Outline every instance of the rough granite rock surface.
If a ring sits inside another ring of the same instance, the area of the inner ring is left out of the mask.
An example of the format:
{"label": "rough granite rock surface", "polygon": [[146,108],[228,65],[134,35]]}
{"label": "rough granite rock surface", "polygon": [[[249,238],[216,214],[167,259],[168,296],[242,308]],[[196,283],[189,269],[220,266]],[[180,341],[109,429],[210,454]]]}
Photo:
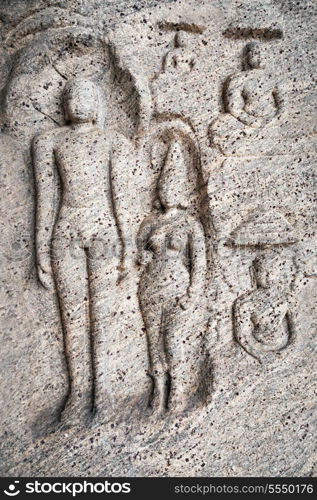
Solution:
{"label": "rough granite rock surface", "polygon": [[1,474],[11,476],[316,476],[316,351],[317,203],[316,36],[317,6],[315,0],[92,0],[0,0],[0,15],[1,317],[1,373],[0,414]]}

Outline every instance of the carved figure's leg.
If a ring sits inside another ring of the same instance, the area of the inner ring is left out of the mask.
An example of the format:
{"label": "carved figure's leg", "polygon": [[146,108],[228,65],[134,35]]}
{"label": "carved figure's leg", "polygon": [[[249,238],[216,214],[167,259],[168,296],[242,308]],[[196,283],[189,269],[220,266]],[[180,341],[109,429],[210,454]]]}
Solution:
{"label": "carved figure's leg", "polygon": [[89,335],[88,280],[86,266],[86,255],[83,249],[69,243],[62,239],[53,241],[53,257],[52,264],[58,297],[64,334],[65,352],[69,375],[69,395],[61,415],[61,421],[66,424],[73,425],[86,422],[90,415],[92,407],[92,374],[91,345]]}
{"label": "carved figure's leg", "polygon": [[166,346],[168,359],[170,378],[170,391],[168,404],[168,408],[172,411],[177,412],[181,412],[191,405],[191,400],[198,389],[199,355],[198,351],[199,349],[197,336],[190,334],[188,330],[188,317],[186,311],[182,311],[179,307],[167,316],[166,327]]}
{"label": "carved figure's leg", "polygon": [[88,258],[89,291],[90,299],[90,316],[93,372],[94,392],[94,407],[98,421],[104,421],[110,414],[109,409],[115,402],[116,394],[113,394],[111,383],[112,374],[116,372],[116,367],[113,367],[114,358],[111,354],[111,350],[116,348],[119,340],[116,328],[116,322],[113,321],[115,310],[115,302],[118,277],[118,270],[120,253],[117,248],[115,237],[113,235],[113,248],[108,244],[109,236],[105,235],[97,240],[93,241],[87,254]]}
{"label": "carved figure's leg", "polygon": [[209,130],[211,142],[216,147],[226,156],[236,156],[235,152],[236,144],[246,140],[249,135],[253,135],[257,130],[247,126],[228,113],[223,113],[212,122]]}
{"label": "carved figure's leg", "polygon": [[153,394],[150,403],[154,410],[163,411],[166,409],[167,401],[169,379],[166,359],[165,346],[163,334],[163,327],[164,323],[162,315],[162,308],[157,304],[150,306],[149,304],[145,304],[141,302],[141,307],[147,334],[149,357],[150,371],[153,378],[154,386]]}

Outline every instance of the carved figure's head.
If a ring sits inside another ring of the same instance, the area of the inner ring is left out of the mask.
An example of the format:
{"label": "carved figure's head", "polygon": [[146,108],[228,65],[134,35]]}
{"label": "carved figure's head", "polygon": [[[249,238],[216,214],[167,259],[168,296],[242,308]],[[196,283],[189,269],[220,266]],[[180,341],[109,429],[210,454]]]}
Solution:
{"label": "carved figure's head", "polygon": [[66,119],[74,123],[81,123],[90,122],[95,123],[97,119],[99,104],[99,94],[98,89],[95,83],[89,79],[75,78],[67,83],[64,89],[63,100]]}
{"label": "carved figure's head", "polygon": [[246,47],[246,59],[248,67],[252,69],[261,69],[265,68],[266,65],[262,47],[259,43],[251,42]]}
{"label": "carved figure's head", "polygon": [[165,209],[176,208],[187,208],[189,199],[189,194],[187,168],[180,143],[176,141],[170,145],[158,183],[158,193],[161,204]]}
{"label": "carved figure's head", "polygon": [[278,285],[282,287],[289,284],[293,276],[292,262],[288,257],[282,258],[282,256],[278,254],[264,254],[256,258],[253,262],[253,266],[256,282],[259,288],[269,288]]}
{"label": "carved figure's head", "polygon": [[178,48],[184,48],[188,46],[190,39],[190,34],[185,31],[178,31],[175,36],[175,47]]}

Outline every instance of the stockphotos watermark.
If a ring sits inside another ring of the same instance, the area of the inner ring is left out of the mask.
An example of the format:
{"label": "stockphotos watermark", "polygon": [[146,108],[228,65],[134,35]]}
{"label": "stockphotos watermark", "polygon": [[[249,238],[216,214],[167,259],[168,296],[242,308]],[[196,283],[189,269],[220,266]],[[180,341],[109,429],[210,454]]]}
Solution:
{"label": "stockphotos watermark", "polygon": [[32,494],[71,494],[74,499],[77,495],[86,493],[95,494],[116,494],[123,493],[127,494],[131,493],[131,483],[127,482],[122,483],[120,482],[113,482],[106,480],[98,482],[92,482],[85,480],[78,482],[71,482],[61,481],[51,482],[35,480],[31,482],[26,482],[23,487],[18,480],[11,483],[3,490],[5,495],[9,497],[17,496],[21,493]]}

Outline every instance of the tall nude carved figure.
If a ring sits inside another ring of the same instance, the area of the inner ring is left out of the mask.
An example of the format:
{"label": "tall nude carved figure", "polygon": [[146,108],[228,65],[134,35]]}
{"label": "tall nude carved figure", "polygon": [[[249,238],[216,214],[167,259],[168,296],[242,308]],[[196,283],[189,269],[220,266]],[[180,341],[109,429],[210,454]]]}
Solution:
{"label": "tall nude carved figure", "polygon": [[[103,379],[108,322],[117,278],[118,261],[120,254],[120,242],[112,200],[112,181],[110,169],[111,143],[99,124],[101,104],[99,89],[93,81],[81,79],[74,79],[66,84],[63,96],[65,116],[67,125],[44,133],[35,138],[33,145],[33,154],[37,192],[36,229],[36,246],[38,275],[40,283],[46,288],[56,288],[64,333],[65,353],[69,376],[69,391],[66,403],[61,413],[61,420],[64,425],[86,424],[95,412],[99,418],[103,418],[104,395]],[[55,201],[60,191],[60,202]],[[58,179],[60,186],[57,190]]]}
{"label": "tall nude carved figure", "polygon": [[153,390],[151,406],[160,413],[166,410],[180,412],[186,409],[190,403],[191,398],[197,388],[197,374],[199,370],[198,339],[188,326],[188,318],[193,312],[204,287],[206,264],[204,232],[200,222],[188,214],[187,210],[189,194],[187,190],[186,170],[180,145],[176,142],[170,146],[158,185],[158,200],[160,207],[159,212],[146,218],[142,224],[138,236],[138,260],[144,267],[139,286],[139,299],[147,334],[150,366],[150,371],[153,381]]}

